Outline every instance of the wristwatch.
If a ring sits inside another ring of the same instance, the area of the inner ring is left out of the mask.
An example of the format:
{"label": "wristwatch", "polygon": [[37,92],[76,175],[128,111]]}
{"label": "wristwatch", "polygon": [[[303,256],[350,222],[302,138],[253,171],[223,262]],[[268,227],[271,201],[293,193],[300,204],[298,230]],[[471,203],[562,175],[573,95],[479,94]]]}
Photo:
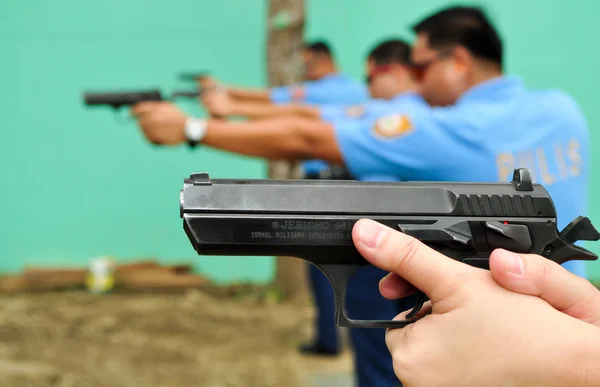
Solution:
{"label": "wristwatch", "polygon": [[189,146],[194,147],[200,143],[205,134],[206,130],[206,120],[198,118],[189,117],[186,122],[184,132]]}

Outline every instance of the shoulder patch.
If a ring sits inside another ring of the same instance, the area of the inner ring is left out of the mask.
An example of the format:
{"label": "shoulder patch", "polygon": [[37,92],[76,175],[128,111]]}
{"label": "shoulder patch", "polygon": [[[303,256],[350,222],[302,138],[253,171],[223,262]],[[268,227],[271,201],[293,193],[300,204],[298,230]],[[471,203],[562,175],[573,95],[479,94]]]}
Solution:
{"label": "shoulder patch", "polygon": [[408,116],[400,114],[394,114],[382,117],[377,120],[373,128],[373,131],[376,137],[384,138],[387,139],[396,138],[406,134],[412,132],[413,126]]}
{"label": "shoulder patch", "polygon": [[347,107],[345,111],[347,116],[353,118],[362,116],[365,112],[365,107],[362,105],[354,105],[354,106]]}

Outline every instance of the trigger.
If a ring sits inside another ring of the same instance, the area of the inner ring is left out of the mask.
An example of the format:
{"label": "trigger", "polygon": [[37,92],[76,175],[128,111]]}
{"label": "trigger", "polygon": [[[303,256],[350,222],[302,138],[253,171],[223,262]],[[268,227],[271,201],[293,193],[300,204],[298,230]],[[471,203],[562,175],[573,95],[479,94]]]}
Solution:
{"label": "trigger", "polygon": [[417,296],[416,304],[409,314],[407,314],[406,319],[408,320],[414,318],[421,310],[425,302],[429,301],[428,300],[427,296],[423,292],[419,292],[418,291]]}

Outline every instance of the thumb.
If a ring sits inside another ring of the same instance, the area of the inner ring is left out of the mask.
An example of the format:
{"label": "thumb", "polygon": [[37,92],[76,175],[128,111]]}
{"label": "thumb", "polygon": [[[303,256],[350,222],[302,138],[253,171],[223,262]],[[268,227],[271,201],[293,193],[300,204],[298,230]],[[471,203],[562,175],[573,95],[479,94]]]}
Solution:
{"label": "thumb", "polygon": [[447,257],[430,248],[415,238],[394,230],[375,221],[363,219],[358,221],[353,228],[353,240],[356,247],[363,257],[376,267],[394,273],[403,278],[423,292],[434,302],[442,300],[446,298],[459,287],[461,275],[474,269],[462,263]]}
{"label": "thumb", "polygon": [[543,299],[556,309],[578,319],[594,324],[600,323],[600,292],[588,281],[568,271],[557,263],[538,255],[520,255],[501,249],[497,249],[490,255],[490,270],[495,281],[507,290],[539,297]]}

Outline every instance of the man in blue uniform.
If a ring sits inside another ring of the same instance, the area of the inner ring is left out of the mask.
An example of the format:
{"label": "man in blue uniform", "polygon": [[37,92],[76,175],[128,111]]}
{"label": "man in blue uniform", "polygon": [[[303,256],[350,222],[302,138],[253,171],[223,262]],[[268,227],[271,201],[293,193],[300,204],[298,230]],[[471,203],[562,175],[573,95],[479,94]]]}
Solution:
{"label": "man in blue uniform", "polygon": [[215,89],[217,87],[226,93],[228,97],[238,103],[244,103],[253,110],[259,111],[267,106],[292,103],[303,103],[319,105],[324,104],[356,104],[364,102],[368,99],[368,94],[364,85],[351,77],[340,72],[335,62],[333,54],[328,44],[322,40],[305,44],[303,58],[304,81],[294,85],[274,87],[267,89],[251,89],[238,87],[230,85],[223,86],[210,77],[204,77],[199,80],[200,87],[207,90]]}
{"label": "man in blue uniform", "polygon": [[[554,199],[558,214],[558,227],[562,228],[578,215],[588,214],[589,133],[586,120],[579,106],[568,94],[556,89],[531,91],[527,89],[519,76],[502,76],[502,43],[493,26],[478,8],[456,7],[435,14],[418,23],[413,29],[418,35],[413,53],[414,65],[421,82],[422,95],[433,106],[455,105],[447,109],[434,109],[428,120],[442,132],[444,126],[461,146],[454,150],[469,149],[476,143],[482,152],[495,159],[495,164],[487,162],[467,174],[447,168],[433,172],[430,179],[446,180],[491,181],[494,176],[500,181],[509,181],[513,175],[507,168],[526,167],[531,169],[535,181],[545,186]],[[581,260],[563,264],[566,268],[582,277],[586,277],[585,264]],[[469,160],[440,160],[441,155],[431,155],[449,168]],[[465,37],[458,40],[453,32],[464,31]],[[464,26],[458,25],[461,20],[465,22]],[[432,128],[431,137],[437,133]]]}
{"label": "man in blue uniform", "polygon": [[[367,58],[366,65],[366,79],[371,99],[363,104],[353,105],[334,103],[321,105],[301,104],[296,103],[257,108],[254,104],[235,101],[220,93],[208,93],[202,100],[210,113],[225,117],[230,116],[244,116],[254,119],[270,117],[303,117],[320,121],[340,124],[344,120],[353,121],[379,115],[383,112],[389,112],[405,108],[413,104],[425,105],[425,101],[415,92],[418,86],[411,71],[407,66],[410,61],[410,46],[402,40],[393,39],[382,42],[372,49]],[[316,305],[316,320],[315,339],[313,343],[302,347],[303,352],[323,354],[336,354],[340,350],[337,329],[334,323],[334,312],[335,300],[331,285],[323,273],[313,265],[308,264],[311,287]],[[303,163],[305,173],[304,178],[313,179],[346,179],[351,178],[344,169],[328,165],[323,161],[310,160]],[[398,180],[394,176],[372,175],[360,179],[388,181]],[[358,344],[356,354],[360,357],[363,352]],[[360,281],[360,277],[367,274],[362,274],[353,281]],[[392,304],[383,299],[383,303]],[[383,306],[378,310],[386,310]],[[368,342],[364,345],[369,346]]]}
{"label": "man in blue uniform", "polygon": [[303,53],[303,59],[306,82],[296,85],[270,88],[270,101],[276,104],[296,102],[316,104],[327,104],[331,103],[350,104],[363,102],[369,97],[363,84],[340,72],[334,60],[333,54],[328,44],[322,41],[307,44]]}
{"label": "man in blue uniform", "polygon": [[[414,27],[417,37],[412,54],[413,65],[421,80],[421,93],[434,108],[415,104],[388,114],[335,124],[299,119],[276,119],[245,123],[200,120],[187,117],[174,106],[163,102],[147,102],[133,108],[146,137],[154,143],[177,144],[187,141],[242,154],[274,159],[294,159],[317,158],[335,164],[344,164],[357,179],[389,177],[398,180],[473,181],[507,181],[513,167],[533,167],[533,178],[547,187],[557,206],[559,227],[564,227],[574,216],[587,214],[587,193],[589,173],[589,136],[586,121],[580,109],[572,98],[560,90],[529,90],[518,77],[504,75],[502,65],[503,54],[502,43],[496,31],[480,9],[469,7],[453,7],[430,16]],[[357,350],[357,370],[359,387],[397,385],[382,329],[354,329],[353,338]],[[373,270],[370,281],[363,279],[358,289],[348,288],[347,307],[361,314],[368,308],[377,313],[380,297],[377,284],[381,275]],[[585,275],[584,268],[575,262],[568,268],[580,275]],[[387,319],[400,312],[399,305],[397,310],[385,309]]]}

